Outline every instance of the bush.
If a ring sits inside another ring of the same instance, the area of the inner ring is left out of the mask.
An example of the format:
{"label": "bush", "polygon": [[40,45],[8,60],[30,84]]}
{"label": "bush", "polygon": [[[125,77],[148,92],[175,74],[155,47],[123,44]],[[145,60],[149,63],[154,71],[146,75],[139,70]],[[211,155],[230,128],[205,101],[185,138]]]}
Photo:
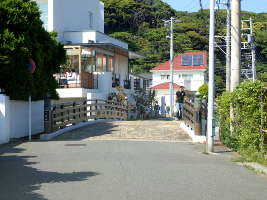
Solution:
{"label": "bush", "polygon": [[206,83],[202,85],[198,90],[198,91],[200,94],[201,98],[206,98],[204,97],[208,98],[208,84]]}
{"label": "bush", "polygon": [[[262,138],[261,127],[261,94],[263,83],[259,81],[254,82],[243,82],[233,93],[225,92],[217,98],[218,105],[217,114],[218,112],[221,134],[221,139],[226,145],[235,149],[241,152],[249,149],[250,151],[255,150],[253,151],[257,152],[261,151]],[[232,121],[230,117],[230,108],[231,104],[233,109],[234,120]],[[232,134],[231,131],[231,124],[232,126]]]}

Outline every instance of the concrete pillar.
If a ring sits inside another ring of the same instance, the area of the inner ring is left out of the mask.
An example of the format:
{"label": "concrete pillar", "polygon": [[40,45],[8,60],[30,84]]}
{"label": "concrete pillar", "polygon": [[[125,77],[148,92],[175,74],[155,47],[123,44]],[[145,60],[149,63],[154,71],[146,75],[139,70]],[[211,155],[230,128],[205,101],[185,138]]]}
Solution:
{"label": "concrete pillar", "polygon": [[241,5],[240,0],[232,0],[232,8],[231,25],[232,23],[231,30],[231,81],[230,88],[231,92],[240,84],[240,80],[241,62],[241,22],[240,15]]}
{"label": "concrete pillar", "polygon": [[0,94],[0,144],[9,142],[10,138],[10,102],[9,97],[6,96],[2,94]]}

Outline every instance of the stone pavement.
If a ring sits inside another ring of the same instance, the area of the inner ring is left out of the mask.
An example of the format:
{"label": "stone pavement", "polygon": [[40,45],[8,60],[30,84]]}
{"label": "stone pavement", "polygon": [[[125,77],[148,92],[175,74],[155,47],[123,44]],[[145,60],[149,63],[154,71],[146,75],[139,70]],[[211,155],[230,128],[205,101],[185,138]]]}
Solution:
{"label": "stone pavement", "polygon": [[113,140],[122,139],[146,140],[150,140],[173,141],[190,141],[190,139],[186,133],[180,128],[180,121],[160,120],[149,120],[147,121],[114,121],[96,124],[86,127],[71,131],[54,139],[57,140]]}

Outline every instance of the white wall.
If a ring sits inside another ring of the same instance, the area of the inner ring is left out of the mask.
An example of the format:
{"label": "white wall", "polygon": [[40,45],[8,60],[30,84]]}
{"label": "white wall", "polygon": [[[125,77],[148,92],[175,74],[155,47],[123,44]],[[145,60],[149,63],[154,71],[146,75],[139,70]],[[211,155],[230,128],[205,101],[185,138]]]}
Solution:
{"label": "white wall", "polygon": [[10,108],[9,102],[9,98],[7,96],[0,94],[0,144],[9,142],[10,136],[10,112],[9,108]]}
{"label": "white wall", "polygon": [[[28,122],[29,124],[28,117],[29,113],[28,106],[28,102],[22,101],[16,101],[10,100],[6,95],[0,95],[0,144],[9,142],[9,138],[18,138],[28,136],[28,129],[29,131]],[[32,102],[32,135],[44,132],[44,101],[38,101],[36,102]]]}
{"label": "white wall", "polygon": [[[202,86],[205,82],[205,72],[203,71],[175,71],[174,74],[174,83],[175,83],[181,86],[186,86],[185,82],[187,81],[185,80],[191,80],[191,84],[190,88],[185,88],[193,91],[197,91],[201,85]],[[170,78],[169,80],[165,79],[163,80],[161,79],[161,75],[167,75],[171,74],[167,71],[153,71],[153,78],[152,85],[154,86],[162,83],[169,82],[170,82]],[[188,75],[192,77],[190,78],[185,78],[181,75]]]}
{"label": "white wall", "polygon": [[108,93],[112,92],[112,72],[94,72],[94,74],[98,74],[98,88],[100,91],[98,92],[105,94],[110,94]]}
{"label": "white wall", "polygon": [[70,42],[74,44],[78,44],[82,43],[86,44],[90,42],[88,41],[92,41],[96,43],[104,43],[113,44],[117,46],[121,47],[125,49],[128,49],[128,44],[119,40],[116,39],[108,36],[103,33],[95,31],[67,31],[63,33],[64,43],[68,43]]}
{"label": "white wall", "polygon": [[[28,136],[28,129],[29,131],[28,124],[29,123],[28,118],[29,113],[28,106],[29,106],[28,102],[22,101],[15,101],[11,100],[10,103],[10,117],[11,121],[10,128],[10,138],[18,138],[26,136]],[[44,101],[39,101],[35,102],[32,102],[32,115],[31,113],[32,119],[32,135],[36,134],[41,133],[44,131]]]}
{"label": "white wall", "polygon": [[118,75],[120,75],[120,82],[121,80],[120,85],[123,86],[124,84],[124,82],[122,82],[128,78],[128,57],[122,55],[116,54],[115,55],[115,73]]}
{"label": "white wall", "polygon": [[[54,31],[58,32],[58,37],[59,41],[63,41],[63,31],[71,31],[92,30],[96,30],[104,33],[104,4],[98,0],[34,0],[38,3],[48,1],[48,31]],[[89,25],[89,10],[93,15],[93,25],[91,28]]]}
{"label": "white wall", "polygon": [[[169,90],[155,90],[156,96],[156,100],[157,100],[160,107],[161,114],[165,114],[163,113],[162,112],[163,109],[166,109],[167,106],[170,106],[170,97]],[[175,95],[177,91],[176,89],[174,92],[173,99],[175,103],[175,97],[176,99]],[[176,106],[174,106],[174,110],[176,113],[177,108],[176,110]],[[165,102],[164,106],[162,103],[164,103]]]}

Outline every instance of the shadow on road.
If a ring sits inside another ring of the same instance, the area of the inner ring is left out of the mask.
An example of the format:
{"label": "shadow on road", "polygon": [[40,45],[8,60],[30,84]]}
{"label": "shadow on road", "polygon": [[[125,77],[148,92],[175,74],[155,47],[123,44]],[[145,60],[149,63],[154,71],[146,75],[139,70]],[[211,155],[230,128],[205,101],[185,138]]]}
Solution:
{"label": "shadow on road", "polygon": [[102,122],[104,123],[100,123],[86,126],[63,134],[55,138],[54,139],[54,140],[63,141],[67,140],[74,141],[78,141],[93,137],[111,134],[111,133],[119,127],[111,122]]}
{"label": "shadow on road", "polygon": [[47,200],[43,196],[37,193],[41,186],[41,184],[48,183],[61,183],[87,180],[90,177],[98,175],[98,173],[94,172],[83,172],[63,173],[47,171],[43,171],[33,167],[37,162],[30,162],[29,159],[36,158],[36,156],[17,156],[25,150],[21,148],[12,147],[11,145],[7,148],[5,145],[4,149],[5,153],[4,154],[1,147],[2,154],[0,154],[0,200]]}

